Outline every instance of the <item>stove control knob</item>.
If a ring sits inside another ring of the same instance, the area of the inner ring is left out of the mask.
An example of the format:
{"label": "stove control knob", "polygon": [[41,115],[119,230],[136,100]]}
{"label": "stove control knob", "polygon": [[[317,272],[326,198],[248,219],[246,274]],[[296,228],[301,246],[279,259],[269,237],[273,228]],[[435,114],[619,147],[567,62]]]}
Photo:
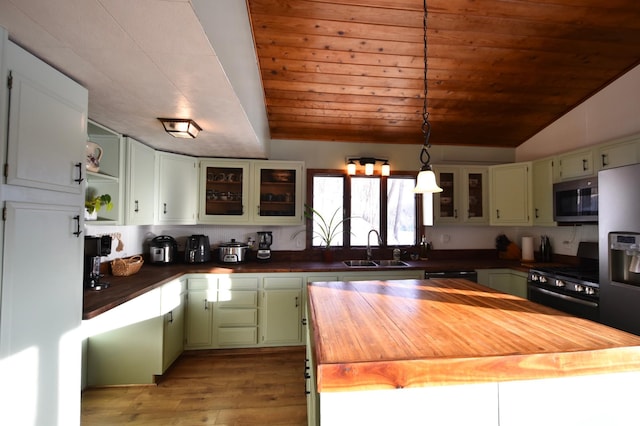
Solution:
{"label": "stove control knob", "polygon": [[585,290],[585,288],[581,285],[575,285],[575,291],[581,293],[579,292],[584,292]]}
{"label": "stove control knob", "polygon": [[539,282],[544,283],[548,282],[547,281],[547,277],[541,276],[539,276]]}
{"label": "stove control knob", "polygon": [[555,285],[557,287],[565,287],[565,282],[561,280],[557,279],[556,278],[554,286]]}
{"label": "stove control knob", "polygon": [[594,288],[590,287],[586,286],[588,287],[585,287],[585,293],[588,295],[594,295],[595,293],[595,292]]}

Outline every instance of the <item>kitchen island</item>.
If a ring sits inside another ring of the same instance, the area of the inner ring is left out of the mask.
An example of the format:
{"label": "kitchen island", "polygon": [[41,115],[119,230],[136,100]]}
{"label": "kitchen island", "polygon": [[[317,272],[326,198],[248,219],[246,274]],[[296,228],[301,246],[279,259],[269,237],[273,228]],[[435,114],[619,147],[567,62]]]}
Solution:
{"label": "kitchen island", "polygon": [[308,286],[312,350],[320,408],[320,423],[333,425],[362,424],[512,425],[631,424],[637,420],[633,391],[640,378],[640,337],[569,315],[461,279],[432,279],[424,280],[339,282],[316,282]]}

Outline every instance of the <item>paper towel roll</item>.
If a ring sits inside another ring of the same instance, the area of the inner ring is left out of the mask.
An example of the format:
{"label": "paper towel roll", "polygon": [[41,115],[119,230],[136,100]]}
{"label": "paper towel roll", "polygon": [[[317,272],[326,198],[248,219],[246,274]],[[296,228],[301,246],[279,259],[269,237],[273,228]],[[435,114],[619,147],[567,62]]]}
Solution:
{"label": "paper towel roll", "polygon": [[525,261],[533,261],[534,259],[533,242],[533,237],[522,237],[522,260]]}

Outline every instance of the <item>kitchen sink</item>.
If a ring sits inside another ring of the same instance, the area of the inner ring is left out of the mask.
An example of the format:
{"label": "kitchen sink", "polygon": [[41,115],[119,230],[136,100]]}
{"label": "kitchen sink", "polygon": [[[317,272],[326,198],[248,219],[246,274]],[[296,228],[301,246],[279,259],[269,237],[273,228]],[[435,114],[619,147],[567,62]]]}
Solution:
{"label": "kitchen sink", "polygon": [[399,260],[347,260],[342,262],[349,267],[405,267],[409,265],[403,261]]}
{"label": "kitchen sink", "polygon": [[378,266],[385,267],[400,267],[409,266],[406,262],[399,260],[377,260],[372,262],[376,263]]}
{"label": "kitchen sink", "polygon": [[373,261],[369,260],[365,260],[359,259],[361,260],[349,260],[343,261],[344,264],[349,267],[375,267],[379,265]]}

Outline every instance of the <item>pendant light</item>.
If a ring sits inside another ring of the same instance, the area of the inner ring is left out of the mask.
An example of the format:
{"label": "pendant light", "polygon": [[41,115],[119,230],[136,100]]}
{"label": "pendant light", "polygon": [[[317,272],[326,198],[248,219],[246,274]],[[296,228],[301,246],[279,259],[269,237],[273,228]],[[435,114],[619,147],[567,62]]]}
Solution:
{"label": "pendant light", "polygon": [[424,141],[420,155],[420,159],[422,166],[418,175],[416,186],[413,191],[415,193],[431,193],[442,192],[442,188],[437,185],[435,174],[430,163],[430,155],[428,150],[431,146],[429,141],[431,130],[431,125],[428,119],[429,114],[427,110],[427,7],[426,0],[423,0],[423,42],[424,76],[423,110],[422,115],[423,120],[421,129],[423,134]]}

